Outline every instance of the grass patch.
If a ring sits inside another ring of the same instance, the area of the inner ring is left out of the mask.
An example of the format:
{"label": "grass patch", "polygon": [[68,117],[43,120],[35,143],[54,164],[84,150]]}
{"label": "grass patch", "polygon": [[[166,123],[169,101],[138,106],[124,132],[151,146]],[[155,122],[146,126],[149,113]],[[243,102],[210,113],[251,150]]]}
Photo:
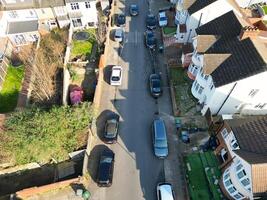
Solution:
{"label": "grass patch", "polygon": [[267,6],[262,6],[262,8],[264,11],[265,15],[267,15]]}
{"label": "grass patch", "polygon": [[0,92],[0,112],[2,113],[6,113],[12,111],[16,108],[18,97],[19,92],[21,87],[23,77],[24,77],[24,66],[18,67],[9,66],[7,72],[7,74],[3,83],[3,86],[1,91]]}
{"label": "grass patch", "polygon": [[79,40],[75,40],[75,38],[72,42],[71,57],[73,58],[77,57],[81,57],[83,59],[81,60],[88,59],[89,59],[90,56],[92,51],[93,46],[96,41],[96,30],[94,29],[86,29],[88,30],[84,30],[89,33],[90,36],[88,40],[83,40],[85,41]]}
{"label": "grass patch", "polygon": [[17,164],[23,164],[31,162],[36,162],[44,164],[48,162],[53,158],[59,162],[68,159],[68,153],[78,149],[83,146],[86,145],[87,129],[92,120],[93,114],[92,106],[88,103],[84,103],[80,105],[72,107],[54,107],[48,110],[40,109],[37,108],[27,109],[23,111],[14,112],[6,121],[4,125],[5,127],[4,137],[0,142],[0,147],[5,150],[0,152],[0,157],[2,162],[2,154],[9,155],[10,162]]}
{"label": "grass patch", "polygon": [[199,153],[195,153],[191,154],[186,157],[185,158],[185,163],[190,166],[191,170],[187,169],[186,168],[189,185],[189,190],[190,196],[192,200],[205,199],[209,200],[210,199],[219,200],[223,199],[220,197],[222,196],[219,189],[219,185],[215,184],[215,180],[214,178],[215,176],[218,181],[220,179],[221,175],[221,173],[217,166],[219,166],[216,158],[212,151],[208,151],[210,152]]}
{"label": "grass patch", "polygon": [[163,27],[163,33],[166,35],[174,35],[176,33],[176,29],[178,28],[174,27]]}

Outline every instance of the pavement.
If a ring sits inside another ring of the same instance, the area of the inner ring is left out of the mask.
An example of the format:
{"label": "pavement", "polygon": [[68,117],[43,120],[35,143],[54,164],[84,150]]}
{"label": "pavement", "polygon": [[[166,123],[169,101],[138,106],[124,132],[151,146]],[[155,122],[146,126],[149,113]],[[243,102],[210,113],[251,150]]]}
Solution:
{"label": "pavement", "polygon": [[[99,94],[99,102],[97,108],[99,114],[96,120],[96,133],[97,137],[94,143],[88,165],[90,178],[89,188],[92,193],[91,200],[126,200],[139,200],[143,199],[150,200],[156,199],[156,185],[160,182],[168,181],[173,184],[177,199],[184,199],[185,194],[180,162],[180,154],[178,146],[178,137],[176,133],[172,111],[164,57],[162,54],[157,54],[156,65],[151,62],[150,53],[144,46],[145,17],[149,10],[157,14],[158,10],[169,6],[169,2],[161,0],[157,1],[152,0],[148,1],[144,0],[139,1],[140,14],[136,17],[130,17],[128,10],[130,3],[137,3],[132,0],[126,1],[114,0],[115,5],[113,13],[126,12],[125,40],[123,47],[112,40],[112,37],[107,38],[105,56],[106,66],[100,74],[98,84],[101,84],[101,94]],[[152,147],[151,130],[151,124],[153,119],[158,115],[164,119],[167,129],[170,155],[164,160],[160,160],[154,156]],[[111,188],[98,188],[95,182],[97,170],[97,163],[100,152],[105,148],[112,149],[115,153],[115,162],[113,182]],[[120,123],[118,143],[114,145],[104,145],[101,139],[105,120],[114,113],[120,115]],[[163,81],[163,96],[156,100],[150,96],[148,86],[148,76],[155,70],[161,73]],[[109,85],[109,78],[112,65],[121,65],[123,69],[122,85],[118,87],[113,87]],[[159,38],[160,28],[156,29]],[[116,27],[112,27],[110,31],[111,32]]]}

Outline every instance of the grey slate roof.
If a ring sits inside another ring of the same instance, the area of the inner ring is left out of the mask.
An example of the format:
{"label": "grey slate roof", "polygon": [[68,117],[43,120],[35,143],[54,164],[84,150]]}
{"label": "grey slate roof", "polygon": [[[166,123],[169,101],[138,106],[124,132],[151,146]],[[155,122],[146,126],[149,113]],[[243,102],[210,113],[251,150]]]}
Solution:
{"label": "grey slate roof", "polygon": [[218,0],[197,0],[188,8],[188,12],[190,15],[207,6],[210,4],[214,3],[214,2]]}
{"label": "grey slate roof", "polygon": [[231,54],[222,63],[216,62],[219,64],[216,66],[212,66],[213,70],[210,74],[212,77],[215,87],[219,87],[227,84],[233,82],[258,74],[267,70],[266,59],[267,61],[267,54],[263,52],[266,51],[266,47],[264,43],[258,42],[257,43],[257,39],[253,39],[247,38],[248,39],[239,40],[238,37],[240,33],[242,28],[246,23],[244,22],[235,15],[233,11],[231,11],[223,15],[196,29],[197,35],[216,35],[221,37],[209,47],[206,51],[200,53],[209,54],[218,54],[215,59],[224,60],[217,56],[226,56],[223,54]]}
{"label": "grey slate roof", "polygon": [[231,128],[236,138],[239,145],[240,149],[235,151],[238,155],[248,162],[252,164],[265,163],[267,163],[267,117],[265,116],[253,116],[255,117],[250,117],[242,119],[236,119],[226,120],[228,124]]}
{"label": "grey slate roof", "polygon": [[36,20],[32,21],[26,21],[14,22],[10,22],[8,25],[7,34],[14,34],[19,33],[30,32],[37,31],[38,29],[38,21]]}

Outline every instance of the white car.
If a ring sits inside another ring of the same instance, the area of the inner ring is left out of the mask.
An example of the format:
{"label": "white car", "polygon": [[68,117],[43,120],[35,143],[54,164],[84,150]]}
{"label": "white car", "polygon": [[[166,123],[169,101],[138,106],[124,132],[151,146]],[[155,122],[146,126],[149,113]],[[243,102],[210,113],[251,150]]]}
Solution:
{"label": "white car", "polygon": [[123,40],[123,29],[121,28],[115,30],[114,40],[118,42],[122,42]]}
{"label": "white car", "polygon": [[118,86],[121,85],[122,79],[122,67],[117,65],[112,67],[112,71],[110,79],[110,85],[114,86]]}
{"label": "white car", "polygon": [[167,26],[168,21],[167,20],[166,13],[164,11],[160,11],[162,12],[159,12],[159,26],[162,27]]}
{"label": "white car", "polygon": [[157,186],[157,200],[175,200],[174,193],[173,188],[172,190],[172,185],[169,183],[159,183]]}

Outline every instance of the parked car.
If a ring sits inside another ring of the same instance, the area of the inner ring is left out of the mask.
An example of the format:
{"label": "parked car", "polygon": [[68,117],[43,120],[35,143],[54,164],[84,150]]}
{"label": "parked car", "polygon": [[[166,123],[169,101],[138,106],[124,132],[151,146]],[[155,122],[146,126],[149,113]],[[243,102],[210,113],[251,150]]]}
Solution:
{"label": "parked car", "polygon": [[190,141],[189,132],[185,130],[181,131],[181,138],[184,143],[190,143]]}
{"label": "parked car", "polygon": [[150,92],[152,96],[156,98],[160,96],[161,94],[162,96],[161,80],[161,78],[159,74],[151,74],[149,78],[150,88]]}
{"label": "parked car", "polygon": [[123,67],[116,65],[112,67],[112,70],[110,80],[110,85],[114,86],[118,86],[121,85],[122,81],[122,68]]}
{"label": "parked car", "polygon": [[172,188],[172,185],[169,183],[159,183],[157,186],[157,200],[175,200],[175,197],[174,192]]}
{"label": "parked car", "polygon": [[160,117],[159,119],[155,119],[152,124],[152,137],[153,145],[155,156],[157,156],[159,158],[164,158],[168,156],[168,148],[167,135],[165,126],[164,122]]}
{"label": "parked car", "polygon": [[123,42],[124,33],[122,28],[119,28],[115,30],[114,39],[116,42]]}
{"label": "parked car", "polygon": [[123,13],[119,14],[118,13],[117,20],[117,26],[121,26],[119,27],[125,26],[126,20],[125,14],[121,14]]}
{"label": "parked car", "polygon": [[148,14],[146,17],[146,27],[149,29],[155,29],[157,24],[157,20],[156,16],[152,14]]}
{"label": "parked car", "polygon": [[166,12],[165,11],[161,11],[160,13],[159,11],[159,26],[162,27],[167,26],[168,20],[167,22]]}
{"label": "parked car", "polygon": [[97,182],[98,186],[103,187],[108,187],[112,185],[113,173],[114,166],[114,162],[115,154],[110,150],[104,150],[101,155],[100,157],[98,171],[97,178]]}
{"label": "parked car", "polygon": [[130,7],[129,11],[131,16],[137,16],[139,13],[139,9],[138,5],[134,4],[131,4]]}
{"label": "parked car", "polygon": [[115,119],[110,119],[106,121],[105,127],[104,138],[105,142],[109,144],[115,143],[117,141],[118,131],[119,122],[117,118],[113,118]]}
{"label": "parked car", "polygon": [[156,38],[153,31],[149,30],[146,30],[144,34],[145,38],[145,43],[146,47],[150,48],[151,49],[155,49],[156,45]]}

